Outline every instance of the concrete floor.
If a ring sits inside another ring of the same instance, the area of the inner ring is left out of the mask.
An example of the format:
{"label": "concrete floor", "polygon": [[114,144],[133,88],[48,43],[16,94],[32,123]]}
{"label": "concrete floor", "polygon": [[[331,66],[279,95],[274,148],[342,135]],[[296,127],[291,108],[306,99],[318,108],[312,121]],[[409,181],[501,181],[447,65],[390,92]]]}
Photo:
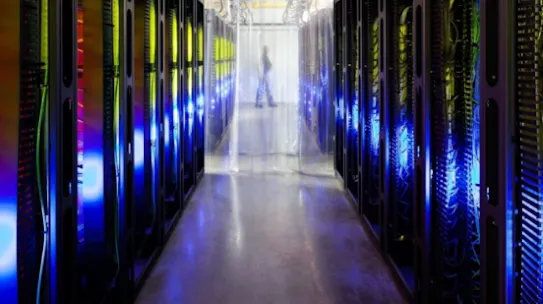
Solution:
{"label": "concrete floor", "polygon": [[353,209],[347,201],[339,184],[334,178],[304,176],[292,174],[286,175],[241,173],[236,175],[218,174],[208,174],[204,179],[140,294],[137,303],[251,303],[404,303],[385,264],[363,230]]}

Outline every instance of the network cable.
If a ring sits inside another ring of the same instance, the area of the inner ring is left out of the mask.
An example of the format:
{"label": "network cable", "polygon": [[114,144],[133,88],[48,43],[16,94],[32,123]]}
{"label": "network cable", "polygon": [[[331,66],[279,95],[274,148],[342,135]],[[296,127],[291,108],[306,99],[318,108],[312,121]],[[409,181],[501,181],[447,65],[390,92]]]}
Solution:
{"label": "network cable", "polygon": [[45,264],[45,260],[47,249],[48,238],[49,232],[47,220],[48,215],[43,190],[41,171],[41,157],[40,153],[42,144],[42,129],[44,126],[44,121],[49,120],[45,117],[48,107],[48,79],[49,75],[48,48],[48,0],[42,0],[41,11],[41,60],[44,64],[44,76],[41,91],[41,99],[39,107],[39,113],[36,144],[36,169],[38,193],[39,197],[43,229],[43,240],[37,286],[36,299],[36,304],[40,304],[41,300],[41,290]]}
{"label": "network cable", "polygon": [[455,294],[460,284],[458,273],[458,267],[464,262],[465,256],[465,252],[460,248],[458,236],[453,233],[458,223],[459,215],[458,216],[459,200],[457,196],[459,191],[457,181],[459,173],[457,137],[456,131],[455,118],[457,109],[456,105],[458,98],[456,94],[455,81],[455,57],[459,40],[460,34],[454,20],[454,8],[455,0],[449,0],[449,3],[443,9],[443,25],[445,28],[443,39],[443,58],[444,64],[443,69],[444,85],[444,104],[446,111],[446,115],[445,120],[446,124],[445,129],[446,134],[444,162],[445,170],[446,174],[443,187],[444,191],[439,208],[441,209],[442,217],[441,228],[440,233],[442,241],[444,269],[444,278],[451,280],[452,285],[452,289],[445,292],[451,292]]}
{"label": "network cable", "polygon": [[[370,150],[371,158],[372,178],[374,186],[374,190],[378,192],[380,188],[379,182],[380,178],[379,146],[380,126],[380,112],[379,105],[380,107],[379,92],[379,40],[378,42],[379,25],[378,18],[372,25],[371,36],[371,57],[372,62],[371,79],[371,100],[370,117],[369,121],[370,125]],[[378,200],[370,200],[369,202],[373,204],[379,204]]]}
{"label": "network cable", "polygon": [[479,219],[480,221],[480,121],[479,116],[480,96],[479,92],[480,82],[480,51],[479,47],[480,33],[479,0],[474,0],[472,11],[472,30],[471,34],[472,38],[472,52],[471,57],[472,71],[473,103],[473,130],[472,157],[473,161],[471,171],[471,195],[469,209],[470,232],[471,260],[475,265],[472,270],[472,280],[473,290],[477,298],[473,298],[472,302],[476,303],[480,289],[480,276],[481,266],[479,255],[480,237],[481,233]]}
{"label": "network cable", "polygon": [[120,146],[121,142],[120,133],[120,92],[119,88],[120,84],[120,14],[119,0],[112,0],[113,37],[114,90],[114,124],[113,128],[114,132],[114,155],[116,175],[116,202],[114,210],[114,229],[115,255],[117,267],[115,275],[115,279],[117,278],[120,271],[119,238],[119,205],[121,201],[121,171],[121,153]]}
{"label": "network cable", "polygon": [[397,152],[398,162],[397,175],[398,179],[396,183],[398,198],[398,202],[401,207],[398,216],[406,223],[409,219],[410,202],[412,199],[408,192],[412,185],[411,170],[412,170],[411,157],[413,150],[412,127],[409,115],[410,101],[410,96],[409,92],[411,85],[409,74],[410,61],[408,55],[410,52],[408,45],[410,39],[408,30],[409,26],[407,17],[412,8],[410,6],[403,9],[400,16],[400,23],[398,31],[399,63],[399,94],[398,98],[399,104],[399,124],[396,130],[396,137],[399,144],[399,148]]}

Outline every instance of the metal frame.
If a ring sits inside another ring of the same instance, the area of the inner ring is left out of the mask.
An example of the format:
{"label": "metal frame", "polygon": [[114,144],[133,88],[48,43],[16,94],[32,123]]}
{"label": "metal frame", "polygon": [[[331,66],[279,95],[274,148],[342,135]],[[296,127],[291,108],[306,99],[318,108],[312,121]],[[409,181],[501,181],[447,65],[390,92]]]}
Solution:
{"label": "metal frame", "polygon": [[[195,23],[193,28],[194,32],[194,56],[196,56],[194,74],[195,78],[193,83],[195,87],[196,96],[196,100],[198,100],[200,92],[199,83],[199,73],[202,72],[202,91],[205,92],[205,73],[204,62],[200,63],[199,56],[200,47],[198,37],[198,27],[200,23],[202,27],[202,45],[203,59],[205,62],[205,37],[206,15],[203,0],[195,0],[194,11]],[[194,186],[196,186],[203,177],[205,161],[205,105],[204,101],[204,114],[202,117],[202,123],[195,130],[194,152],[195,154],[194,163],[195,177]],[[200,135],[202,139],[202,151],[199,150]],[[195,118],[195,126],[197,120]]]}
{"label": "metal frame", "polygon": [[[343,116],[342,134],[337,130],[339,125],[337,121],[336,122],[336,127],[334,139],[335,152],[342,155],[341,163],[338,163],[339,159],[335,155],[334,160],[334,166],[336,175],[341,181],[345,188],[345,180],[344,176],[345,172],[345,160],[344,160],[346,152],[345,147],[345,116],[342,110]],[[345,41],[344,36],[345,30],[344,18],[340,18],[341,24],[337,23],[338,15],[337,17],[336,5],[338,5],[341,10],[342,17],[345,15],[345,0],[334,0],[333,21],[333,39],[336,49],[337,50],[337,44],[340,43],[345,47]],[[338,73],[345,73],[344,64],[344,54],[341,62],[339,62],[337,51],[333,51],[334,53],[334,60],[333,71],[335,87],[334,89],[335,109],[335,116],[337,120],[337,112],[341,105],[337,96],[338,78]],[[341,31],[341,41],[338,41],[338,31]],[[338,135],[342,135],[342,138],[338,140]],[[337,170],[341,167],[341,171]],[[343,105],[343,109],[344,111],[344,103]]]}
{"label": "metal frame", "polygon": [[120,79],[120,87],[123,88],[120,93],[121,106],[120,115],[122,157],[122,164],[120,175],[123,182],[121,190],[121,199],[119,215],[123,215],[119,221],[119,234],[124,243],[120,246],[121,266],[120,264],[121,273],[124,274],[119,285],[119,294],[118,299],[121,301],[133,300],[129,297],[132,293],[132,281],[134,277],[134,253],[132,249],[134,242],[134,229],[133,225],[134,221],[134,178],[134,157],[133,153],[134,149],[134,96],[133,92],[134,84],[134,72],[135,68],[134,61],[134,16],[135,8],[134,1],[128,0],[122,0],[120,4],[121,19],[120,26],[121,33],[120,50],[120,72],[122,76]]}
{"label": "metal frame", "polygon": [[430,181],[430,151],[429,147],[430,139],[430,91],[429,84],[430,66],[429,55],[430,43],[429,39],[430,11],[430,0],[414,0],[414,29],[413,33],[414,41],[414,69],[415,120],[415,177],[414,200],[414,229],[413,233],[415,242],[415,275],[416,279],[415,294],[415,302],[423,304],[430,303],[429,291],[431,282],[430,273],[430,260],[431,240],[429,235],[431,228]]}
{"label": "metal frame", "polygon": [[[355,10],[358,0],[343,0],[343,42],[344,46],[343,67],[344,81],[343,85],[345,114],[344,121],[344,153],[343,157],[344,167],[344,184],[347,191],[360,211],[360,179],[356,182],[356,186],[353,190],[349,185],[352,181],[351,173],[361,175],[359,154],[360,144],[355,147],[349,135],[349,125],[347,112],[353,115],[351,106],[354,101],[354,95],[355,89],[352,88],[353,80],[357,77],[356,72],[360,75],[359,68],[355,66],[355,60],[353,52],[353,37],[358,34],[360,26],[359,11]],[[351,163],[351,148],[355,155],[356,159],[355,163]],[[360,132],[360,118],[358,121],[358,132]],[[360,39],[359,41],[358,49],[360,49]],[[360,98],[357,103],[360,105]],[[351,10],[351,14],[349,16],[349,10]],[[354,170],[349,169],[354,166]]]}
{"label": "metal frame", "polygon": [[[483,303],[513,303],[519,299],[515,299],[513,255],[514,239],[513,235],[514,228],[513,224],[515,207],[513,201],[515,180],[513,164],[515,150],[517,145],[514,132],[516,123],[514,118],[515,80],[517,72],[514,65],[515,48],[516,42],[514,32],[516,28],[516,0],[480,0],[481,20],[481,103],[485,102],[487,106],[481,106],[481,194],[481,215],[480,219],[481,233],[481,245],[482,291]],[[488,128],[497,124],[497,130]]]}
{"label": "metal frame", "polygon": [[50,232],[47,271],[50,275],[48,301],[52,303],[71,303],[75,300],[77,276],[75,271],[70,270],[76,269],[77,219],[77,134],[76,130],[77,120],[76,102],[77,98],[77,63],[76,12],[76,0],[57,0],[49,2],[50,25],[50,97],[49,120],[57,123],[51,126],[49,130],[49,144],[50,150],[48,155],[50,188],[55,190],[50,192]]}

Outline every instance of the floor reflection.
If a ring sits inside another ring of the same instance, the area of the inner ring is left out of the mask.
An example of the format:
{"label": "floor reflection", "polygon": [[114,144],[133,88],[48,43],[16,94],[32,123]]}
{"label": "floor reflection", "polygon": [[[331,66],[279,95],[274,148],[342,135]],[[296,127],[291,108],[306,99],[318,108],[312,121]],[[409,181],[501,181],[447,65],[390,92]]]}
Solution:
{"label": "floor reflection", "polygon": [[345,198],[339,183],[333,178],[288,175],[284,176],[246,173],[235,175],[206,175],[141,293],[137,303],[360,303],[403,303],[384,262],[364,232],[354,211]]}

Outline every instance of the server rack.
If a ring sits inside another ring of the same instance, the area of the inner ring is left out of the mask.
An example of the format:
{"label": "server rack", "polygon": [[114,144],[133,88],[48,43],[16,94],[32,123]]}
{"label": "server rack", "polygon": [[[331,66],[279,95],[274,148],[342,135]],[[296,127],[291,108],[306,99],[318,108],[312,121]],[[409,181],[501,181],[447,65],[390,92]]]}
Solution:
{"label": "server rack", "polygon": [[228,26],[225,31],[226,31],[226,39],[224,42],[224,46],[226,55],[225,72],[227,75],[225,77],[228,90],[227,99],[226,105],[224,113],[225,128],[229,126],[233,116],[235,103],[235,90],[236,72],[237,74],[236,65],[237,55],[236,32],[232,26]]}
{"label": "server rack", "polygon": [[161,129],[163,91],[164,93],[163,76],[164,72],[162,54],[160,27],[163,14],[159,11],[163,3],[158,0],[137,0],[134,4],[134,32],[139,34],[134,36],[133,42],[134,48],[134,105],[133,109],[134,165],[133,190],[134,196],[132,210],[133,239],[130,245],[130,253],[132,257],[133,267],[130,285],[131,291],[137,292],[141,287],[160,251],[163,225],[161,221],[162,217],[163,195],[162,185],[163,179],[161,161],[163,139]]}
{"label": "server rack", "polygon": [[420,303],[449,302],[481,302],[480,282],[481,264],[485,259],[480,255],[481,239],[479,200],[483,197],[480,187],[480,169],[485,164],[479,164],[480,145],[479,134],[479,12],[478,1],[414,1],[415,12],[414,25],[414,127],[415,163],[413,225],[415,264],[415,300]]}
{"label": "server rack", "polygon": [[381,236],[382,246],[402,284],[410,294],[414,289],[413,224],[413,163],[414,151],[413,138],[414,134],[413,123],[413,43],[412,29],[413,25],[412,0],[394,0],[385,2],[380,8],[379,19],[379,26],[381,53],[379,79],[381,104],[380,115],[380,178],[380,201],[383,231]]}
{"label": "server rack", "polygon": [[222,129],[223,123],[221,114],[222,109],[221,96],[222,87],[219,81],[220,77],[219,75],[220,71],[219,65],[220,47],[219,43],[222,32],[222,20],[217,15],[215,10],[207,9],[205,12],[206,16],[205,35],[207,51],[204,65],[206,77],[206,83],[208,84],[205,88],[205,95],[206,99],[205,106],[205,117],[206,149],[213,152],[220,141],[222,134]]}
{"label": "server rack", "polygon": [[168,0],[165,4],[166,6],[165,19],[165,35],[163,43],[165,43],[165,59],[167,62],[165,77],[165,82],[167,97],[164,101],[164,142],[165,198],[163,212],[163,220],[164,232],[167,238],[171,233],[182,211],[183,205],[182,154],[182,121],[181,117],[182,109],[182,78],[181,74],[182,68],[182,54],[180,51],[181,41],[179,38],[181,31],[181,1],[177,0]]}
{"label": "server rack", "polygon": [[334,72],[336,80],[335,91],[335,105],[336,119],[335,140],[334,167],[338,177],[345,181],[345,146],[345,102],[344,98],[345,78],[345,68],[344,64],[345,48],[345,34],[344,32],[345,26],[343,22],[345,19],[343,7],[345,0],[336,0],[334,3],[334,43],[335,47],[334,58],[335,59]]}
{"label": "server rack", "polygon": [[344,182],[347,190],[353,200],[357,205],[357,212],[360,212],[360,183],[359,185],[361,167],[360,164],[360,96],[360,58],[359,54],[360,46],[360,1],[347,0],[343,6],[345,17],[343,31],[345,36],[344,77],[344,87],[343,91],[345,107],[345,137],[344,146],[345,152],[344,157],[345,167]]}
{"label": "server rack", "polygon": [[195,122],[195,132],[196,136],[195,145],[195,164],[194,168],[195,172],[195,185],[199,182],[203,176],[205,162],[205,104],[204,91],[205,81],[204,56],[205,51],[204,44],[204,35],[205,15],[204,4],[200,0],[196,0],[195,5],[196,28],[195,39],[195,53],[197,56],[195,63],[195,74],[194,78],[197,118]]}
{"label": "server rack", "polygon": [[380,136],[381,127],[380,122],[381,104],[383,99],[381,95],[382,88],[379,81],[380,66],[379,68],[380,56],[379,25],[377,1],[367,1],[362,3],[361,22],[361,73],[362,86],[361,91],[361,123],[362,127],[360,137],[361,146],[360,150],[362,170],[361,200],[362,218],[371,228],[376,238],[381,240],[383,225],[383,210],[380,198],[381,177]]}
{"label": "server rack", "polygon": [[184,193],[184,199],[188,198],[194,189],[194,185],[196,180],[195,171],[195,121],[196,117],[195,100],[196,96],[195,87],[195,68],[197,59],[194,55],[196,49],[194,42],[197,28],[195,14],[195,5],[194,1],[185,1],[183,8],[183,24],[184,28],[183,35],[183,50],[184,56],[183,77],[183,97],[184,101],[183,110],[184,115],[183,128],[183,163],[184,183],[183,187]]}
{"label": "server rack", "polygon": [[77,100],[79,161],[81,205],[77,224],[81,231],[78,244],[79,262],[78,302],[86,302],[125,301],[129,267],[128,245],[132,231],[128,225],[131,215],[127,212],[132,204],[132,157],[131,153],[132,137],[131,109],[132,105],[131,82],[132,60],[126,56],[129,48],[130,35],[126,20],[131,17],[126,12],[132,7],[123,1],[113,0],[94,1],[78,0],[78,49],[77,56],[78,78],[78,93]]}
{"label": "server rack", "polygon": [[[1,43],[5,50],[0,57],[3,69],[2,85],[4,96],[0,117],[2,150],[0,160],[3,170],[0,179],[3,185],[0,200],[0,214],[4,244],[0,250],[0,290],[4,303],[72,303],[75,298],[75,273],[70,271],[76,267],[77,221],[77,183],[76,114],[71,103],[76,99],[76,86],[74,78],[76,74],[75,56],[65,55],[75,53],[75,2],[45,1],[9,1],[1,4],[0,32],[4,38]],[[59,9],[62,3],[64,9],[62,15]]]}
{"label": "server rack", "polygon": [[233,107],[233,63],[235,59],[233,56],[233,44],[235,43],[231,34],[233,33],[231,26],[218,16],[216,14],[215,10],[206,10],[207,18],[205,33],[206,48],[205,71],[205,78],[206,82],[205,91],[206,104],[205,102],[206,142],[206,148],[208,151],[214,151],[227,133],[230,118],[228,114],[229,109]]}

